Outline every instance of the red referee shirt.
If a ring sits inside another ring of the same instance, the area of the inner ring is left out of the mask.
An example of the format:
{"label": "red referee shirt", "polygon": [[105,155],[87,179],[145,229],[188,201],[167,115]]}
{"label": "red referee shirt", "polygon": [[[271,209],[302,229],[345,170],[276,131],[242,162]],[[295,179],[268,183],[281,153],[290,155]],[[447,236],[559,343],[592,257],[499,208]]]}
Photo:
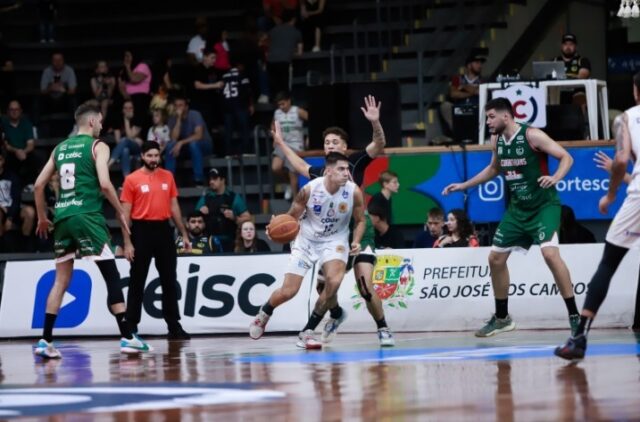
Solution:
{"label": "red referee shirt", "polygon": [[132,204],[131,215],[131,220],[163,221],[171,218],[171,199],[177,197],[177,188],[172,173],[166,170],[157,167],[153,172],[150,172],[143,167],[133,172],[125,178],[120,200],[125,203]]}

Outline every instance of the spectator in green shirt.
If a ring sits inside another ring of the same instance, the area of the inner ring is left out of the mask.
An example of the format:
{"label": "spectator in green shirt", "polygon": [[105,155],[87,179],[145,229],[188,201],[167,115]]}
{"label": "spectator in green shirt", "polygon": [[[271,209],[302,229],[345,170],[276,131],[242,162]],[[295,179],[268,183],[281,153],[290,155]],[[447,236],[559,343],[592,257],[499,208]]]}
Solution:
{"label": "spectator in green shirt", "polygon": [[7,155],[7,168],[19,176],[20,180],[23,185],[33,184],[38,173],[40,166],[35,151],[35,142],[34,129],[32,124],[27,118],[23,116],[21,106],[19,102],[14,100],[9,103],[7,110],[7,115],[2,117],[1,122],[4,131],[5,141],[5,147]]}

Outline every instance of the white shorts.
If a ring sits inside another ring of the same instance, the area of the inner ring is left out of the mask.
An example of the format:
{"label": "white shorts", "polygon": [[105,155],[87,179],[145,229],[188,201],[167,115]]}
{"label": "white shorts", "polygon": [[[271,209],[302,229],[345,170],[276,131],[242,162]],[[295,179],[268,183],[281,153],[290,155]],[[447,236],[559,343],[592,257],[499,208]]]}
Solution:
{"label": "white shorts", "polygon": [[626,197],[621,207],[615,216],[607,233],[606,237],[606,241],[614,245],[628,249],[640,246],[640,194]]}
{"label": "white shorts", "polygon": [[332,260],[338,260],[343,261],[346,265],[349,254],[349,250],[348,239],[337,239],[325,241],[311,241],[299,235],[291,245],[291,252],[285,273],[295,274],[303,277],[310,268],[316,263],[322,264]]}

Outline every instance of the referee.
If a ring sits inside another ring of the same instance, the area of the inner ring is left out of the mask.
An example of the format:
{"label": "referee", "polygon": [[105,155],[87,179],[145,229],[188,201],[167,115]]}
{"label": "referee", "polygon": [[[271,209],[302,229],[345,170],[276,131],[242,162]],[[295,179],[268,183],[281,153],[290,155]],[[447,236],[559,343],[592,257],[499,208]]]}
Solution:
{"label": "referee", "polygon": [[189,333],[185,332],[179,322],[180,317],[176,290],[177,278],[176,268],[177,258],[172,229],[169,223],[169,218],[173,220],[185,240],[185,248],[188,252],[191,248],[188,235],[183,224],[177,197],[177,189],[172,173],[158,167],[160,159],[160,147],[156,141],[145,141],[141,149],[142,167],[125,177],[121,198],[123,205],[125,218],[131,222],[131,243],[125,242],[125,256],[131,263],[126,317],[131,325],[133,332],[137,332],[137,326],[140,322],[145,283],[152,258],[155,258],[155,265],[158,271],[162,289],[162,313],[168,327],[168,339],[190,339]]}

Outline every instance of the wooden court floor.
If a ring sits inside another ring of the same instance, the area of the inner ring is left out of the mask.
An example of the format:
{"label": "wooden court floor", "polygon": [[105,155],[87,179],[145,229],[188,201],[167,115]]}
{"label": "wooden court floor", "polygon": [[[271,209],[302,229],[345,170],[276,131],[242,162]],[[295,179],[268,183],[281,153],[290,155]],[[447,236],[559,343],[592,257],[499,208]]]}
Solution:
{"label": "wooden court floor", "polygon": [[391,421],[617,421],[640,420],[640,337],[628,330],[595,330],[591,333],[587,359],[575,366],[552,356],[552,348],[566,339],[565,331],[515,331],[487,339],[477,339],[470,333],[399,333],[396,348],[380,350],[375,334],[339,334],[334,343],[320,352],[296,350],[294,336],[271,336],[255,341],[243,336],[197,337],[189,341],[168,341],[161,338],[149,339],[156,351],[140,357],[130,357],[119,354],[117,340],[68,339],[59,343],[64,358],[57,361],[42,361],[31,354],[31,341],[0,341],[0,419],[60,421],[306,421],[386,420]]}

